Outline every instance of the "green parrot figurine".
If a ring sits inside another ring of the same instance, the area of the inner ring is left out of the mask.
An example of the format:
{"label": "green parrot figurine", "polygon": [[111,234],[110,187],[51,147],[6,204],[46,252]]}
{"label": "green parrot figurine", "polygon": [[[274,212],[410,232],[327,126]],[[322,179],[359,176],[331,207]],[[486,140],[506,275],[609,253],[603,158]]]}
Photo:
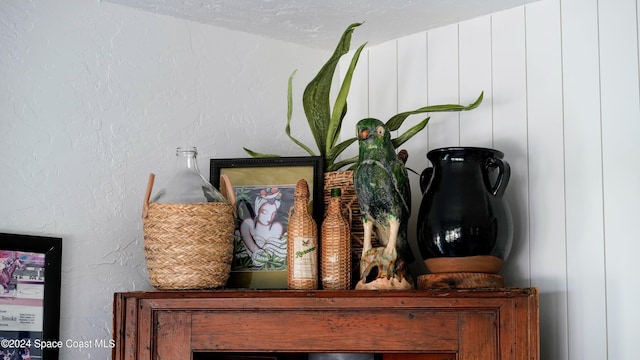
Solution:
{"label": "green parrot figurine", "polygon": [[[361,279],[356,288],[367,289],[388,289],[413,288],[412,280],[408,273],[407,264],[413,262],[414,258],[407,239],[407,226],[411,210],[411,199],[409,179],[404,163],[396,155],[389,132],[384,123],[377,119],[367,118],[357,122],[357,134],[359,146],[359,157],[353,174],[354,186],[362,217],[364,229],[363,251],[361,262]],[[372,248],[371,236],[374,229],[383,247],[378,249]]]}

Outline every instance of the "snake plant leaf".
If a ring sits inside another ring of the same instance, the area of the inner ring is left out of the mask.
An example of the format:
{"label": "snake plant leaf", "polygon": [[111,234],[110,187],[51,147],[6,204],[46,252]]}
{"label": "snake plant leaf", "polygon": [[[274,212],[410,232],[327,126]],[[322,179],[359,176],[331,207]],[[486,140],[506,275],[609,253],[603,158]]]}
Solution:
{"label": "snake plant leaf", "polygon": [[[358,157],[356,154],[356,156],[346,159],[340,161],[335,163],[328,166],[326,171],[331,172],[331,171],[335,171],[341,168],[350,164],[354,164],[358,161]],[[353,170],[353,166],[349,168],[349,170]]]}
{"label": "snake plant leaf", "polygon": [[[341,130],[343,120],[346,115],[348,109],[348,105],[349,104],[345,103],[341,114],[340,116],[340,120],[338,123],[336,131],[336,134],[339,134]],[[336,143],[339,137],[340,136],[336,136],[334,141],[334,145],[335,145],[335,141]]]}
{"label": "snake plant leaf", "polygon": [[[290,130],[290,124],[292,116],[292,82],[297,70],[293,70],[295,71],[290,75],[288,82],[287,103],[287,124],[285,128],[285,132],[290,139],[296,144],[300,146],[312,156],[316,156],[314,152],[308,147],[298,140],[291,135]],[[274,154],[264,153],[260,153],[244,147],[242,149],[252,157],[258,158],[275,157],[280,157],[280,155]]]}
{"label": "snake plant leaf", "polygon": [[[358,160],[358,156],[337,161],[340,155],[357,140],[355,136],[339,143],[341,127],[347,111],[347,98],[356,66],[366,43],[361,45],[355,52],[344,76],[334,103],[332,105],[330,94],[336,68],[341,58],[350,51],[350,44],[353,31],[363,23],[353,23],[347,27],[330,58],[306,87],[302,95],[303,108],[309,127],[321,156],[324,158],[324,171],[335,171],[352,164],[348,169],[353,169],[354,165]],[[388,120],[386,125],[390,131],[397,131],[409,116],[417,114],[436,112],[454,112],[471,110],[479,106],[483,98],[482,92],[476,101],[466,106],[456,104],[434,105],[420,108],[395,115]],[[287,121],[285,132],[290,139],[312,156],[316,156],[313,150],[295,138],[291,134],[292,106],[292,81],[296,72],[295,71],[289,76],[287,98]],[[395,149],[424,129],[429,121],[428,117],[392,140]],[[275,157],[280,155],[259,153],[249,149],[242,148],[253,157]]]}
{"label": "snake plant leaf", "polygon": [[292,74],[290,76],[288,80],[287,97],[287,126],[289,126],[292,116],[293,102],[292,97],[292,92],[293,84],[292,86],[293,78],[294,78],[297,71],[298,70],[294,70]]}
{"label": "snake plant leaf", "polygon": [[[348,139],[336,145],[328,151],[326,155],[325,156],[326,162],[329,164],[333,164],[336,158],[347,148],[357,140],[357,139],[358,138],[355,137]],[[334,165],[328,165],[327,168],[332,168],[330,167]],[[334,170],[330,170],[328,171],[332,171]]]}
{"label": "snake plant leaf", "polygon": [[328,61],[320,70],[314,79],[308,84],[303,93],[303,108],[312,133],[321,155],[325,155],[327,148],[327,133],[331,117],[330,100],[330,95],[331,85],[338,62],[341,57],[349,51],[351,38],[354,29],[363,23],[353,23],[344,32],[332,56]]}
{"label": "snake plant leaf", "polygon": [[466,106],[462,105],[454,104],[448,104],[428,106],[424,107],[414,110],[400,113],[394,116],[388,121],[387,121],[386,125],[390,131],[398,130],[407,117],[411,115],[423,113],[438,112],[453,112],[466,111],[471,110],[476,108],[482,103],[484,91],[483,93],[482,91],[478,98],[472,103]]}
{"label": "snake plant leaf", "polygon": [[293,137],[291,134],[290,123],[291,125],[293,103],[292,98],[292,82],[297,70],[290,75],[288,82],[287,101],[287,123],[285,128],[285,132],[288,137],[296,144],[305,150],[309,154],[312,156],[316,156],[312,149],[311,149],[300,141]]}
{"label": "snake plant leaf", "polygon": [[392,143],[395,149],[396,149],[419,132],[425,128],[431,117],[428,117],[422,121],[409,129],[405,132],[396,138],[392,139]]}
{"label": "snake plant leaf", "polygon": [[339,133],[344,116],[346,113],[347,97],[349,92],[353,74],[362,51],[366,44],[364,43],[358,47],[352,58],[343,80],[342,84],[335,101],[331,118],[327,132],[326,149],[327,153],[331,150],[336,143],[339,137]]}
{"label": "snake plant leaf", "polygon": [[251,156],[255,158],[277,157],[281,157],[281,155],[274,154],[262,153],[256,152],[245,147],[243,147],[243,150],[249,154]]}

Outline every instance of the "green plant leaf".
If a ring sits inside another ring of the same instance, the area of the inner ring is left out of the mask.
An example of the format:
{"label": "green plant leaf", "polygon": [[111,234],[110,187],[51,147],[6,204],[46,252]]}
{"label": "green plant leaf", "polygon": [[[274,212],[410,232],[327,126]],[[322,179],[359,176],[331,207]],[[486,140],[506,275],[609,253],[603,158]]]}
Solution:
{"label": "green plant leaf", "polygon": [[355,28],[362,23],[353,23],[344,32],[332,56],[320,70],[314,79],[306,87],[303,94],[303,103],[304,111],[312,133],[321,155],[325,155],[327,147],[327,133],[331,117],[330,100],[330,95],[331,85],[337,64],[342,55],[346,54],[349,50],[350,46],[351,36]]}
{"label": "green plant leaf", "polygon": [[[326,171],[331,172],[331,171],[335,171],[345,166],[356,163],[358,159],[358,156],[353,156],[355,157],[348,158],[332,164],[327,167]],[[353,168],[351,166],[350,170]]]}
{"label": "green plant leaf", "polygon": [[[355,23],[348,26],[342,35],[332,55],[306,87],[303,93],[302,100],[304,111],[309,127],[321,156],[324,158],[324,171],[336,171],[350,164],[350,170],[358,160],[357,156],[335,162],[348,147],[358,140],[354,137],[338,143],[342,124],[347,112],[347,99],[355,69],[366,43],[361,45],[355,52],[344,76],[334,103],[331,104],[330,92],[336,69],[342,56],[349,52],[350,44],[353,31],[363,23]],[[448,104],[427,106],[395,115],[388,120],[386,125],[390,131],[397,131],[409,116],[418,114],[436,112],[451,112],[466,111],[474,109],[480,105],[483,99],[483,91],[474,102],[466,106],[455,104]],[[287,98],[287,124],[285,130],[286,135],[295,143],[312,156],[316,156],[313,150],[291,135],[292,110],[293,106],[292,83],[296,70],[289,76]],[[396,149],[425,128],[429,120],[428,117],[392,140],[393,145]],[[243,149],[253,157],[273,157],[279,155],[258,153],[249,149]]]}
{"label": "green plant leaf", "polygon": [[453,112],[466,111],[474,109],[478,107],[482,101],[484,92],[481,92],[478,98],[472,103],[466,106],[462,105],[454,104],[449,104],[428,106],[417,109],[411,111],[405,112],[400,113],[392,117],[386,124],[389,130],[392,131],[398,130],[407,117],[411,115],[423,113],[434,112]]}
{"label": "green plant leaf", "polygon": [[409,129],[405,132],[396,138],[392,139],[392,143],[395,149],[396,149],[419,132],[425,128],[431,117],[428,117],[422,121]]}
{"label": "green plant leaf", "polygon": [[287,123],[285,128],[285,132],[288,137],[296,144],[302,148],[308,153],[312,156],[316,156],[314,152],[307,146],[300,141],[295,138],[291,135],[290,125],[292,117],[292,110],[293,106],[292,95],[292,87],[293,89],[292,83],[297,71],[296,69],[290,76],[288,81],[287,100]]}
{"label": "green plant leaf", "polygon": [[293,103],[292,98],[292,92],[293,85],[292,87],[293,79],[297,71],[298,70],[294,70],[292,74],[290,76],[288,80],[287,95],[287,126],[289,126],[292,116]]}
{"label": "green plant leaf", "polygon": [[244,151],[246,152],[251,156],[256,158],[275,157],[279,157],[282,155],[263,153],[259,153],[249,149],[245,147],[243,147]]}
{"label": "green plant leaf", "polygon": [[338,144],[332,148],[328,151],[325,157],[326,162],[332,164],[339,155],[347,148],[358,139],[354,137],[349,139],[348,139]]}
{"label": "green plant leaf", "polygon": [[340,89],[335,101],[331,118],[327,132],[327,140],[326,144],[328,153],[333,148],[337,141],[344,116],[346,113],[347,97],[349,92],[353,74],[362,51],[366,44],[366,42],[358,47],[352,58],[349,66],[345,75]]}

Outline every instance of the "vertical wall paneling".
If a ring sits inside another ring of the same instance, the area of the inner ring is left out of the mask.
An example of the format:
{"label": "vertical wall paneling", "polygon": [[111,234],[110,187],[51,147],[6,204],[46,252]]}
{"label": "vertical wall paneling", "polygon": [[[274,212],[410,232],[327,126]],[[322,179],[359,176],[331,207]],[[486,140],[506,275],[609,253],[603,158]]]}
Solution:
{"label": "vertical wall paneling", "polygon": [[536,195],[529,197],[529,213],[531,281],[539,286],[540,294],[541,332],[541,342],[545,344],[542,348],[541,357],[547,359],[560,359],[567,358],[567,316],[565,218],[562,87],[562,72],[560,26],[560,0],[548,0],[534,3],[526,7],[527,118],[529,183],[529,192]]}
{"label": "vertical wall paneling", "polygon": [[[427,80],[427,46],[426,33],[420,33],[415,35],[404,37],[397,40],[398,73],[398,112],[409,111],[428,105]],[[424,166],[428,143],[428,136],[429,124],[425,129],[401,146],[409,151],[409,163]],[[429,113],[409,116],[401,128],[400,127],[399,134],[403,132],[429,116]]]}
{"label": "vertical wall paneling", "polygon": [[599,360],[607,358],[607,342],[605,282],[602,176],[602,155],[600,121],[600,89],[598,53],[598,0],[561,0],[564,122],[564,132],[566,220],[567,282],[569,334],[568,345],[569,360]]}
{"label": "vertical wall paneling", "polygon": [[491,16],[485,16],[459,23],[459,67],[460,103],[466,105],[475,99],[484,90],[484,99],[482,105],[470,112],[460,112],[460,146],[470,146],[493,147],[492,115],[491,48]]}
{"label": "vertical wall paneling", "polygon": [[632,226],[638,222],[637,207],[640,197],[640,149],[637,142],[640,137],[640,123],[638,71],[638,37],[636,0],[620,0],[616,1],[599,1],[599,25],[602,131],[604,207],[608,338],[610,342],[608,348],[608,359],[629,359],[637,357],[638,347],[637,325],[640,320],[640,309],[637,305],[637,299],[640,295],[637,276],[640,266],[637,256],[640,252],[640,243],[634,235]]}
{"label": "vertical wall paneling", "polygon": [[492,60],[493,82],[493,114],[494,146],[505,153],[505,159],[511,164],[511,179],[505,195],[512,211],[514,227],[514,241],[510,256],[502,272],[508,285],[525,287],[530,285],[529,246],[529,182],[527,155],[528,148],[527,129],[527,112],[525,38],[525,27],[524,8],[520,7],[492,14]]}
{"label": "vertical wall paneling", "polygon": [[369,49],[369,95],[370,99],[369,106],[369,112],[371,117],[379,119],[384,122],[397,113],[397,64],[396,41],[390,41]]}
{"label": "vertical wall paneling", "polygon": [[[571,360],[632,359],[636,356],[640,310],[635,303],[640,294],[637,284],[639,242],[633,236],[640,196],[640,150],[636,144],[640,134],[640,30],[638,26],[640,11],[637,0],[600,1],[596,0],[543,0],[526,5],[399,39],[395,47],[385,43],[369,54],[373,63],[384,63],[397,56],[397,110],[401,111],[420,106],[420,96],[426,96],[429,104],[472,101],[481,86],[485,91],[485,102],[473,112],[454,114],[434,114],[427,132],[428,143],[414,140],[406,144],[410,154],[409,166],[421,170],[426,166],[421,149],[455,145],[490,146],[504,152],[512,170],[511,179],[506,195],[513,214],[515,231],[512,252],[502,272],[508,286],[535,286],[541,290],[541,358]],[[377,70],[366,79],[368,92],[378,92],[381,80],[372,78]],[[392,108],[381,99],[368,109]],[[422,198],[413,191],[414,210]],[[427,88],[420,87],[424,78]]]}
{"label": "vertical wall paneling", "polygon": [[[426,32],[413,35],[404,37],[397,40],[398,71],[398,112],[409,111],[428,105],[427,82],[427,39]],[[429,126],[400,147],[408,151],[409,157],[406,166],[419,173],[428,166],[426,155],[428,148],[428,136]],[[418,210],[420,205],[421,193],[419,183],[419,176],[409,171],[412,199],[412,215],[409,220],[408,239],[415,239]],[[422,114],[409,117],[400,129],[401,133],[425,118],[430,114]],[[417,261],[416,267],[426,271],[421,261]],[[411,242],[417,255],[417,248],[415,243]]]}
{"label": "vertical wall paneling", "polygon": [[[355,126],[357,122],[361,119],[369,116],[368,103],[368,63],[369,53],[366,47],[361,53],[358,63],[353,74],[349,93],[347,99],[347,105],[348,109],[343,122],[340,133],[341,141],[354,137],[356,135]],[[353,50],[340,59],[339,68],[339,82],[341,83],[349,66],[355,50]],[[358,146],[356,142],[344,151],[341,158],[346,159],[358,155]],[[356,48],[361,44],[352,44],[352,47]],[[338,87],[331,90],[338,92]]]}
{"label": "vertical wall paneling", "polygon": [[[458,80],[458,25],[454,24],[428,31],[428,50],[427,55],[428,59],[428,91],[429,105],[435,105],[459,102]],[[459,113],[433,113],[429,126],[429,149],[459,145]]]}
{"label": "vertical wall paneling", "polygon": [[426,33],[425,32],[403,37],[397,40],[397,51],[398,67],[397,71],[398,79],[398,111],[409,111],[427,105],[427,44]]}

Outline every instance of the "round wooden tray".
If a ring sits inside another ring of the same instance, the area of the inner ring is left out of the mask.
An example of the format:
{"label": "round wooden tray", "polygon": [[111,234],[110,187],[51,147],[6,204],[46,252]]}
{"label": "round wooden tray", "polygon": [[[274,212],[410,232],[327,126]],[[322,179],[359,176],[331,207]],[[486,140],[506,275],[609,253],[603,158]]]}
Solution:
{"label": "round wooden tray", "polygon": [[417,281],[417,285],[418,289],[432,289],[436,288],[459,289],[490,288],[504,288],[504,280],[502,276],[497,274],[461,272],[453,272],[449,273],[442,273],[426,274],[418,276]]}

